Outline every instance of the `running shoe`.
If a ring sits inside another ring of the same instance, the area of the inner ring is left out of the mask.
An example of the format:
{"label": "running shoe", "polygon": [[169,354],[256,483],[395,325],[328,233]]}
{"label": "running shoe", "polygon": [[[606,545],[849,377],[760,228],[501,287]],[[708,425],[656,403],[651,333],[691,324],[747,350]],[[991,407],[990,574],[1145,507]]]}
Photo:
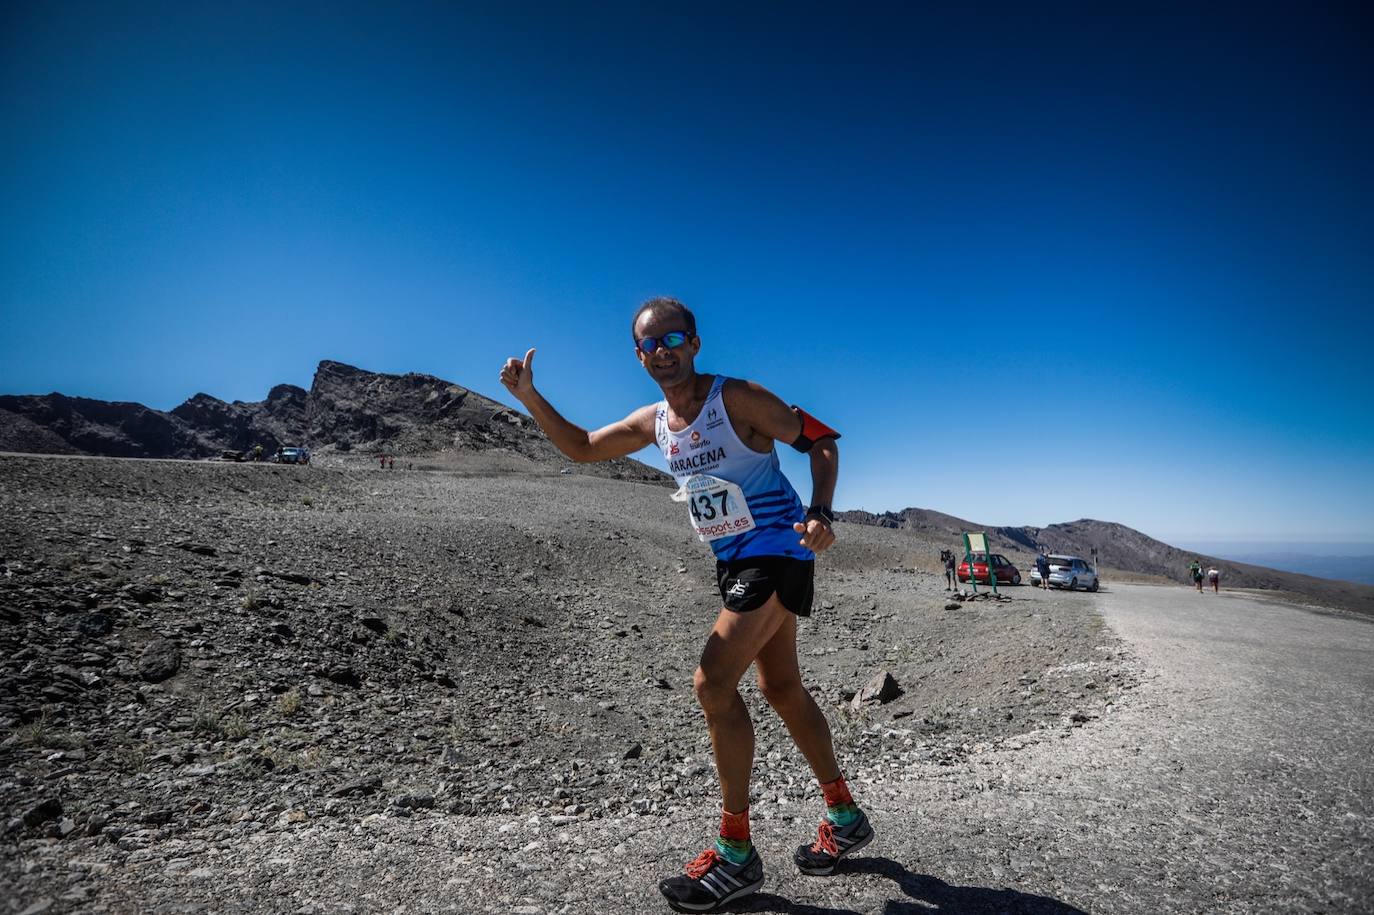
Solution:
{"label": "running shoe", "polygon": [[794,860],[801,872],[808,875],[827,875],[832,874],[839,859],[866,846],[874,837],[874,830],[865,815],[861,810],[857,819],[843,827],[836,827],[827,818],[820,823],[817,840],[812,844],[799,846],[794,856]]}
{"label": "running shoe", "polygon": [[719,855],[714,847],[709,847],[685,867],[685,874],[661,880],[659,888],[671,908],[679,912],[713,912],[725,905],[759,890],[764,883],[762,862],[756,850],[752,849],[744,864],[733,865]]}

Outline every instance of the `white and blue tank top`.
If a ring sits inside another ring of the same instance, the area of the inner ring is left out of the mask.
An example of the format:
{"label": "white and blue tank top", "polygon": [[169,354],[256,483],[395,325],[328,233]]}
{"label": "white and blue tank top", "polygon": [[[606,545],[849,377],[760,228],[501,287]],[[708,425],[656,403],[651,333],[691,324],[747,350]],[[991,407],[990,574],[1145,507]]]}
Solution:
{"label": "white and blue tank top", "polygon": [[655,415],[655,438],[671,473],[681,487],[673,499],[687,503],[691,523],[700,538],[709,542],[718,560],[727,561],[757,556],[782,556],[805,560],[814,559],[814,553],[799,544],[800,536],[791,526],[804,518],[806,508],[781,470],[775,449],[760,454],[740,440],[727,413],[722,392],[726,377],[717,375],[696,420],[679,432],[669,430],[667,401],[658,403]]}

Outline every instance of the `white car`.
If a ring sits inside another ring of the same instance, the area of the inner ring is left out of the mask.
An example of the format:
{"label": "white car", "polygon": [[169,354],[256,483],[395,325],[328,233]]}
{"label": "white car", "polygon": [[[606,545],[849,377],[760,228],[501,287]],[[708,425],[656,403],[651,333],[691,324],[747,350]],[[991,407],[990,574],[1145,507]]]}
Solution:
{"label": "white car", "polygon": [[[1096,572],[1086,560],[1076,556],[1052,554],[1047,557],[1049,561],[1049,583],[1051,587],[1067,588],[1073,590],[1080,588],[1095,592],[1099,587],[1099,580]],[[1032,570],[1030,574],[1030,584],[1037,586],[1042,583],[1038,570]]]}

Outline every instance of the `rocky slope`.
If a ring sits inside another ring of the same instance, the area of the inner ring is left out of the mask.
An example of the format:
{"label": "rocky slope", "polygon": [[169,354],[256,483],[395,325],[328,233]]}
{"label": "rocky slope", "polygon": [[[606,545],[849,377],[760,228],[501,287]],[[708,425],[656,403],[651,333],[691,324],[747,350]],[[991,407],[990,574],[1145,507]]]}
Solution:
{"label": "rocky slope", "polygon": [[[581,475],[376,470],[360,462],[333,467],[0,456],[0,807],[5,811],[0,888],[24,907],[48,899],[49,911],[178,911],[187,898],[213,907],[215,869],[190,857],[232,852],[238,860],[293,830],[348,829],[399,819],[444,822],[466,823],[499,843],[507,821],[661,830],[688,816],[708,821],[717,802],[708,744],[691,688],[692,672],[718,603],[709,553],[693,540],[663,487]],[[1031,735],[1061,735],[1108,713],[1132,681],[1085,595],[1020,591],[1001,601],[952,602],[936,576],[911,564],[936,544],[905,532],[842,524],[841,546],[825,558],[815,615],[803,625],[801,660],[856,782],[932,765],[958,767],[971,754]],[[760,823],[779,817],[811,830],[817,800],[804,763],[752,684],[745,685],[758,733]],[[289,887],[232,887],[255,910],[298,911]],[[885,670],[900,684],[896,698],[862,702],[864,684]],[[615,891],[588,874],[581,882],[592,899]],[[325,901],[323,911],[350,911],[343,897]]]}

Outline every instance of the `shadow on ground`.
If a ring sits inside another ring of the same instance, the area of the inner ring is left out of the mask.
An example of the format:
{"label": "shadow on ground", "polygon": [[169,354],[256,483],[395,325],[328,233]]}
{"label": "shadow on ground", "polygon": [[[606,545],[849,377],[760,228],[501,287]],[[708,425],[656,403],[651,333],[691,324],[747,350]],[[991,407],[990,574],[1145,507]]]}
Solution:
{"label": "shadow on ground", "polygon": [[[932,876],[913,873],[902,865],[888,858],[871,857],[853,860],[841,865],[838,874],[869,874],[890,878],[906,896],[907,900],[889,899],[881,910],[884,915],[927,915],[935,910],[946,915],[1079,915],[1087,915],[1083,910],[1051,898],[1007,889],[952,885]],[[855,910],[799,904],[774,894],[760,893],[727,910],[743,912],[775,912],[790,915],[859,915]]]}

